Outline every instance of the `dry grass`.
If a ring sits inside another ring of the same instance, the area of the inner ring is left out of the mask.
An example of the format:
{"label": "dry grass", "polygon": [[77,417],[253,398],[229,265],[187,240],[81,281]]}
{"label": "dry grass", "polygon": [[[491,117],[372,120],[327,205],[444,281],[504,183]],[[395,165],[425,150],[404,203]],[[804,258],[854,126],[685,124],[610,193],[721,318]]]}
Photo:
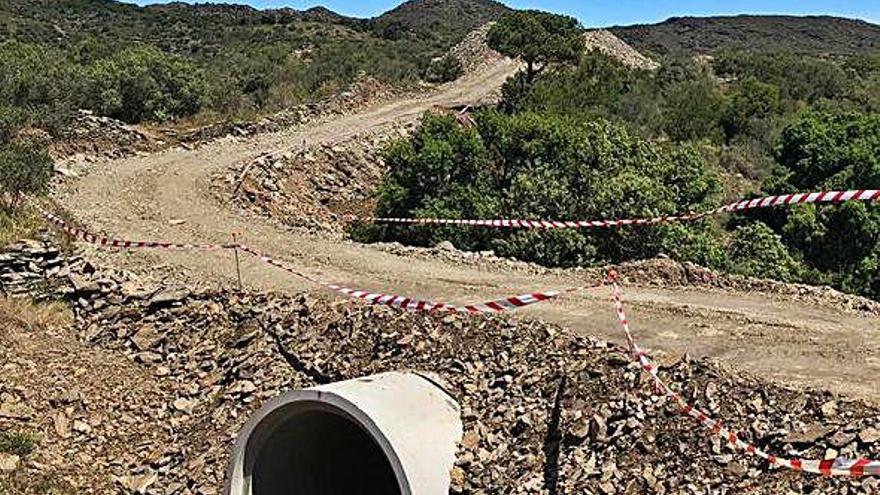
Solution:
{"label": "dry grass", "polygon": [[15,325],[26,330],[41,328],[63,326],[72,323],[72,314],[69,308],[61,302],[35,303],[28,300],[20,299],[0,298],[0,333],[5,333],[8,325]]}
{"label": "dry grass", "polygon": [[34,475],[30,473],[19,472],[15,472],[5,476],[0,474],[0,494],[4,495],[8,494],[23,495],[73,495],[78,492],[58,475],[54,473],[47,473]]}
{"label": "dry grass", "polygon": [[32,238],[36,236],[41,229],[45,227],[45,223],[39,215],[31,208],[23,208],[11,212],[4,209],[0,209],[0,246],[5,246],[24,238]]}
{"label": "dry grass", "polygon": [[[72,314],[67,306],[59,302],[37,304],[27,300],[0,298],[0,346],[12,345],[11,349],[15,349],[14,341],[23,337],[5,338],[11,330],[16,332],[23,331],[24,339],[31,330],[63,326],[72,323]],[[52,472],[36,474],[21,468],[13,472],[0,474],[0,494],[33,495],[73,495],[76,491],[59,476]],[[16,455],[25,458],[34,453],[40,444],[38,435],[28,430],[13,429],[0,432],[0,452]]]}
{"label": "dry grass", "polygon": [[[73,250],[73,240],[67,235],[55,229],[45,221],[36,209],[30,206],[26,206],[15,210],[0,209],[0,248],[7,246],[23,239],[38,239],[42,231],[48,230],[54,234],[55,244],[61,251],[69,252]],[[51,204],[44,204],[43,206],[59,217],[63,219],[71,225],[76,225],[68,213]]]}

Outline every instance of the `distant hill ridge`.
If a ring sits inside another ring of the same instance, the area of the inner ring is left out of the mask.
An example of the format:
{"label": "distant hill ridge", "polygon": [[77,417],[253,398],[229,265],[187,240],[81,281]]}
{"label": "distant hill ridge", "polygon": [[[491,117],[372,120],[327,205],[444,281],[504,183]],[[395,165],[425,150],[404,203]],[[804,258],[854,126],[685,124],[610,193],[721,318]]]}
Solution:
{"label": "distant hill ridge", "polygon": [[[448,47],[461,40],[469,31],[496,19],[511,9],[494,0],[410,0],[375,18],[365,19],[347,17],[320,6],[301,11],[290,8],[260,10],[247,5],[203,3],[193,4],[178,2],[150,5],[142,7],[112,0],[4,0],[0,4],[0,37],[43,42],[60,42],[90,34],[156,42],[162,40],[172,29],[177,37],[190,33],[201,34],[200,28],[221,29],[225,27],[240,29],[244,26],[266,26],[308,22],[337,25],[391,39],[407,36],[419,38],[429,44],[444,44]],[[267,36],[267,42],[275,37],[284,35]],[[214,37],[220,38],[221,33],[215,33]]]}
{"label": "distant hill ridge", "polygon": [[[264,43],[291,38],[289,30],[270,27],[307,23],[314,23],[330,29],[340,28],[383,39],[411,39],[430,51],[447,50],[471,31],[498,18],[512,9],[495,0],[410,0],[375,18],[361,19],[344,16],[323,7],[315,7],[301,11],[290,8],[260,10],[246,5],[222,4],[159,4],[142,7],[110,0],[3,0],[0,4],[0,38],[59,43],[67,43],[88,35],[111,38],[120,42],[151,42],[171,51],[205,50],[211,52],[236,37]],[[657,24],[612,27],[608,30],[636,49],[648,55],[692,56],[727,49],[744,49],[815,54],[848,54],[880,51],[880,26],[865,21],[825,16],[740,15],[711,17],[674,17]]]}
{"label": "distant hill ridge", "polygon": [[512,9],[495,0],[410,0],[376,18],[367,21],[375,33],[388,37],[413,36],[435,47],[448,46],[448,40],[460,41],[470,32],[489,22],[496,20]]}
{"label": "distant hill ridge", "polygon": [[880,26],[866,21],[828,16],[819,16],[741,15],[737,16],[698,17],[674,17],[657,24],[612,27],[610,31],[640,51],[659,55],[690,56],[715,52],[723,49],[774,51],[821,55],[850,54],[880,52]]}

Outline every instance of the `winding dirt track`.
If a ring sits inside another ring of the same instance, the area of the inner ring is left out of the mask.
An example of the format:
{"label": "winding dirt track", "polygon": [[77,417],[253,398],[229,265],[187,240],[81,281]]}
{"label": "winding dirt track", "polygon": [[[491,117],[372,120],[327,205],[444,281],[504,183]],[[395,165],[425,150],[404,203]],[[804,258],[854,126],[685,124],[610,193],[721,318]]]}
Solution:
{"label": "winding dirt track", "polygon": [[[530,275],[519,271],[459,265],[447,261],[396,256],[367,246],[297,234],[220,202],[208,193],[210,174],[268,151],[342,141],[393,123],[415,119],[431,106],[474,103],[491,93],[517,68],[513,62],[502,62],[431,95],[379,106],[363,112],[299,129],[259,136],[246,141],[222,140],[192,151],[176,149],[153,155],[96,164],[90,174],[61,188],[55,195],[77,220],[93,229],[126,238],[198,242],[229,242],[231,232],[240,232],[241,241],[299,266],[324,280],[361,288],[451,302],[476,302],[500,296],[587,283],[574,273],[549,276]],[[702,289],[660,289],[629,286],[624,289],[637,336],[647,348],[701,356],[713,356],[774,381],[835,391],[848,395],[877,400],[877,376],[880,371],[880,320],[831,307],[787,299],[779,295]],[[104,253],[100,254],[113,263],[144,274],[210,285],[235,283],[230,253],[181,252]],[[585,333],[622,343],[607,289],[600,289],[524,309],[520,315],[560,323]],[[308,283],[246,257],[243,261],[246,285],[256,289],[282,291],[316,290]]]}

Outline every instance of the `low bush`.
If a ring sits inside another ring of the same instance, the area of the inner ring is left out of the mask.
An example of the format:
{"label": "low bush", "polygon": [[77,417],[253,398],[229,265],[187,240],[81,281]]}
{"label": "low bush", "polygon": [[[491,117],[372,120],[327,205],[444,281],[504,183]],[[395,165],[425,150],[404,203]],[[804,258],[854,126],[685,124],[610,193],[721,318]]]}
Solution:
{"label": "low bush", "polygon": [[9,212],[16,210],[21,204],[25,195],[38,195],[46,192],[54,170],[53,163],[44,146],[38,143],[15,140],[0,147],[0,207]]}
{"label": "low bush", "polygon": [[456,80],[463,74],[463,68],[461,62],[455,57],[447,54],[446,56],[433,60],[429,66],[424,77],[425,81],[436,83],[444,83]]}
{"label": "low bush", "polygon": [[4,432],[0,432],[0,452],[16,455],[20,457],[24,457],[34,452],[37,446],[38,441],[35,435],[30,433],[18,431],[8,431]]}
{"label": "low bush", "polygon": [[[533,113],[510,115],[489,111],[477,114],[478,127],[474,129],[461,127],[450,117],[425,116],[420,129],[409,139],[393,145],[386,154],[390,174],[380,191],[378,213],[382,216],[436,216],[450,218],[488,218],[492,217],[542,219],[625,218],[671,214],[683,210],[700,210],[712,203],[720,185],[696,149],[689,146],[659,146],[634,137],[622,127],[603,121],[585,123],[558,116]],[[696,259],[711,265],[723,264],[723,249],[712,240],[705,224],[644,229],[575,231],[516,231],[483,230],[454,227],[431,228],[384,226],[358,231],[361,239],[399,240],[420,245],[432,245],[446,239],[463,249],[495,249],[499,254],[555,266],[577,266],[649,257],[662,253]]]}

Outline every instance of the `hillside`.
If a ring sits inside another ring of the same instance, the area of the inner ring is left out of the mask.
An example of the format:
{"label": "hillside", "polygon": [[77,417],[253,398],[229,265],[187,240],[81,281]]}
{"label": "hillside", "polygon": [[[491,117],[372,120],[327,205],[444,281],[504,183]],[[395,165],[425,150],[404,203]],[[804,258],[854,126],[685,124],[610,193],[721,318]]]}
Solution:
{"label": "hillside", "polygon": [[347,91],[357,81],[370,80],[379,87],[406,88],[422,81],[432,61],[464,38],[472,29],[494,19],[508,9],[491,0],[414,0],[374,19],[348,18],[321,7],[301,11],[290,9],[259,10],[244,5],[175,3],[142,7],[110,0],[9,0],[0,3],[0,68],[4,88],[0,88],[0,121],[43,128],[63,128],[78,108],[133,124],[145,121],[161,122],[191,117],[228,120],[262,115],[305,103],[313,103]]}
{"label": "hillside", "polygon": [[615,27],[609,30],[640,51],[663,55],[688,55],[705,54],[726,49],[739,49],[788,52],[819,55],[828,54],[850,54],[880,51],[880,26],[859,20],[822,16],[801,17],[740,15],[727,17],[675,17],[658,24]]}
{"label": "hillside", "polygon": [[0,4],[0,39],[61,44],[74,43],[91,37],[123,44],[146,42],[175,53],[210,54],[242,43],[317,42],[321,36],[344,37],[358,31],[386,40],[408,39],[437,50],[447,49],[476,27],[496,19],[509,9],[500,3],[490,0],[411,0],[373,19],[350,18],[321,7],[300,11],[289,8],[259,10],[245,5],[225,4],[194,4],[172,3],[141,7],[111,0],[61,0],[50,2],[35,0],[9,0]]}
{"label": "hillside", "polygon": [[511,9],[493,0],[411,0],[368,22],[374,32],[384,37],[395,39],[406,37],[418,39],[432,47],[440,49],[449,47],[453,43],[460,40],[471,31],[488,22],[496,20]]}
{"label": "hillside", "polygon": [[269,43],[281,41],[301,41],[303,24],[307,22],[329,23],[334,22],[351,27],[356,26],[356,21],[319,10],[300,12],[291,9],[263,11],[240,5],[197,5],[173,4],[142,7],[109,0],[62,0],[54,2],[44,2],[32,0],[10,0],[0,4],[0,38],[59,45],[74,44],[88,38],[123,46],[135,43],[150,43],[172,53],[208,55],[241,43]]}

